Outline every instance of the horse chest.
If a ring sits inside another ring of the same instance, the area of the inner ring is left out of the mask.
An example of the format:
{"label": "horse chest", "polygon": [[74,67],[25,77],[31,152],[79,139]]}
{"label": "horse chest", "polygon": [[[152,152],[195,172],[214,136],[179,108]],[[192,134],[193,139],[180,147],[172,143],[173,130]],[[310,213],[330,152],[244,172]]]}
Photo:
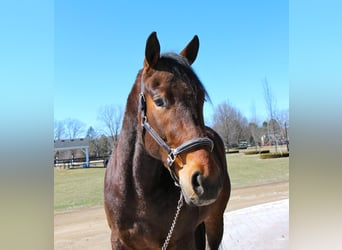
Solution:
{"label": "horse chest", "polygon": [[[128,248],[133,249],[137,248],[140,249],[145,245],[144,249],[158,249],[163,242],[164,242],[167,235],[170,230],[173,219],[177,209],[177,198],[171,205],[167,202],[159,204],[157,203],[150,203],[135,201],[126,201],[126,207],[122,202],[120,207],[117,208],[114,218],[118,233],[117,236],[119,241],[127,244]],[[198,219],[198,213],[195,208],[184,207],[180,214],[179,219],[177,222],[173,236],[173,240],[182,239],[184,240],[185,235],[190,235],[190,241]]]}
{"label": "horse chest", "polygon": [[159,216],[152,216],[145,211],[136,209],[133,214],[131,210],[130,213],[126,208],[126,211],[121,210],[118,214],[116,221],[117,233],[117,239],[121,244],[125,245],[127,249],[160,249],[160,245],[164,240],[167,234],[168,230],[164,225],[161,218],[155,218]]}
{"label": "horse chest", "polygon": [[176,211],[176,204],[173,209],[172,209],[165,204],[151,203],[147,203],[144,201],[130,200],[126,200],[124,199],[114,208],[115,212],[115,219],[116,223],[120,228],[124,230],[129,229],[131,234],[140,234],[144,232],[154,234],[155,232],[159,232],[168,230],[169,225],[171,225],[173,216]]}

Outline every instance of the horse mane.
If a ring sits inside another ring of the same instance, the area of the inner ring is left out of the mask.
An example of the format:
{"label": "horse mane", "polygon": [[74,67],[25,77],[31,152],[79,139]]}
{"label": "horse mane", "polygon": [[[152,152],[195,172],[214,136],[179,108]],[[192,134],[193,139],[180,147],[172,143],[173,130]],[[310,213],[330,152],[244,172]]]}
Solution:
{"label": "horse mane", "polygon": [[169,52],[171,53],[167,53],[161,54],[160,60],[162,63],[156,66],[158,67],[155,68],[162,70],[169,71],[169,72],[174,74],[185,82],[190,84],[190,86],[194,93],[198,93],[198,90],[203,92],[204,94],[204,101],[209,101],[211,104],[211,100],[208,93],[196,74],[191,67],[191,66],[186,58],[178,54]]}

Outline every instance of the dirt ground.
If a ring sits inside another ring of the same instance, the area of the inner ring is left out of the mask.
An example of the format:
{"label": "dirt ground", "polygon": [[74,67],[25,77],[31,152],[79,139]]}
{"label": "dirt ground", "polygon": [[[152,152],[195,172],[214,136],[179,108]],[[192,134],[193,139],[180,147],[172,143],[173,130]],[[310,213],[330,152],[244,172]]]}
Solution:
{"label": "dirt ground", "polygon": [[[102,206],[87,208],[57,213],[54,216],[54,250],[79,250],[83,249],[102,250],[110,250],[110,240],[109,242],[110,232],[106,221],[104,209]],[[279,182],[276,183],[240,188],[232,190],[231,197],[227,209],[228,212],[242,208],[273,201],[284,199],[289,197],[289,182]]]}

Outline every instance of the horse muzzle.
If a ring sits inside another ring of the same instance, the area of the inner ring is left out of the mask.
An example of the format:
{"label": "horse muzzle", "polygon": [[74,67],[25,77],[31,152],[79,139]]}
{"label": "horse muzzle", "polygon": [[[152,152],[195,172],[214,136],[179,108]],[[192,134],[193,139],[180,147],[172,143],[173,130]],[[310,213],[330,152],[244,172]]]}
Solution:
{"label": "horse muzzle", "polygon": [[180,171],[178,172],[179,176],[179,183],[182,190],[185,201],[190,205],[199,206],[204,206],[209,205],[215,202],[222,188],[222,182],[220,172],[216,164],[200,164],[198,160],[202,159],[197,153],[192,158],[197,160],[190,161],[189,164],[184,165]]}

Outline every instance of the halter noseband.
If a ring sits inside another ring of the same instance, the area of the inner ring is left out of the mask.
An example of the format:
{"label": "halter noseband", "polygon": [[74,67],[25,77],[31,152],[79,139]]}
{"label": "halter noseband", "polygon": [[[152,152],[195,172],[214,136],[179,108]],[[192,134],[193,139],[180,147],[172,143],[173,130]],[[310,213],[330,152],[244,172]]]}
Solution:
{"label": "halter noseband", "polygon": [[[146,114],[146,101],[144,93],[144,83],[142,73],[141,76],[141,91],[139,96],[140,100],[141,115],[142,129],[148,131],[151,136],[168,154],[167,159],[167,167],[175,183],[175,185],[179,187],[179,180],[176,175],[172,167],[175,160],[178,154],[188,151],[192,149],[197,148],[200,146],[205,146],[209,147],[212,152],[214,144],[210,138],[206,137],[193,138],[193,139],[187,141],[179,146],[175,148],[171,148],[158,134],[151,126],[148,122]],[[142,134],[144,135],[144,130]]]}

